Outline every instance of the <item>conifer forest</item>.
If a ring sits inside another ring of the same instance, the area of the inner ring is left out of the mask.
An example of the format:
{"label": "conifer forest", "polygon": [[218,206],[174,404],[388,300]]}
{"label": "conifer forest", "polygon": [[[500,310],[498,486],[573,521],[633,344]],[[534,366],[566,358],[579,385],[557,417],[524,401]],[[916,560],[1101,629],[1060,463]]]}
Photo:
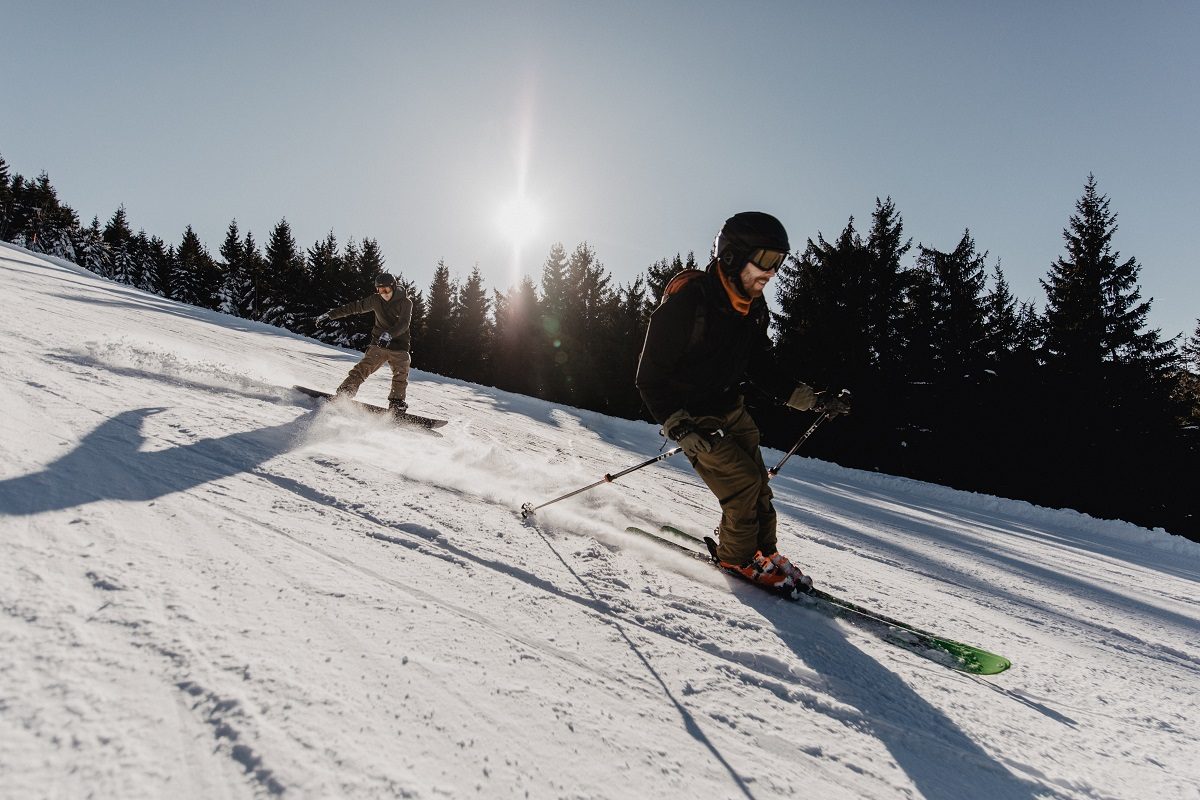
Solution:
{"label": "conifer forest", "polygon": [[[853,216],[835,237],[799,230],[800,221],[786,220],[796,250],[768,288],[774,350],[781,369],[818,389],[850,389],[854,413],[823,425],[800,453],[841,464],[1156,527],[1200,541],[1200,318],[1191,334],[1169,339],[1148,324],[1152,299],[1141,296],[1139,261],[1116,251],[1117,213],[1093,176],[1085,176],[1076,206],[1062,210],[1063,247],[1040,281],[1043,297],[1015,298],[999,263],[965,231],[958,242],[915,245],[892,198],[876,199],[869,223],[860,227]],[[537,281],[527,275],[517,287],[486,287],[477,267],[465,275],[439,261],[428,286],[418,286],[389,262],[374,239],[339,241],[333,233],[304,247],[284,218],[260,238],[232,221],[215,251],[189,227],[169,240],[137,229],[123,206],[86,224],[59,198],[47,174],[25,179],[0,158],[0,240],[75,263],[103,277],[170,299],[275,326],[348,349],[366,348],[370,316],[352,317],[317,328],[315,318],[327,310],[372,293],[375,274],[390,270],[413,301],[412,350],[414,368],[614,416],[648,419],[633,382],[647,321],[670,277],[686,267],[705,268],[709,254],[666,255],[626,284],[618,284],[591,244],[554,245],[545,256]],[[767,445],[786,450],[814,421],[747,386],[746,397]]]}

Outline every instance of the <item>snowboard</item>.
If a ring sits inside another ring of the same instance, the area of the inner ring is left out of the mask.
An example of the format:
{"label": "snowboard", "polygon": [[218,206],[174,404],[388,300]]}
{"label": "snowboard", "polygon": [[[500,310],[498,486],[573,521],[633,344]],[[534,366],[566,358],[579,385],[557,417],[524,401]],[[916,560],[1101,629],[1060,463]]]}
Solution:
{"label": "snowboard", "polygon": [[[388,415],[400,423],[419,426],[430,430],[442,427],[448,424],[447,420],[404,412],[396,412],[387,407],[370,404],[350,398],[346,398],[350,402],[373,413]],[[294,389],[311,397],[327,401],[333,401],[337,396],[331,393],[296,385]]]}

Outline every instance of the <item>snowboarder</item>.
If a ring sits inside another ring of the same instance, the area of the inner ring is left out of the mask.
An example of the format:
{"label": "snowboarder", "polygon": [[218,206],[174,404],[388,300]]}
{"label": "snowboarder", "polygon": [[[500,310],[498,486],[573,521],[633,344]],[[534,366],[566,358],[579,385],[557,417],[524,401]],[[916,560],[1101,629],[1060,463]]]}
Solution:
{"label": "snowboarder", "polygon": [[717,498],[723,511],[717,533],[717,559],[723,568],[783,592],[807,591],[812,581],[777,550],[776,519],[768,473],[759,447],[760,431],[747,412],[739,387],[746,378],[761,390],[780,397],[793,409],[848,413],[848,404],[830,392],[815,392],[810,386],[783,378],[770,353],[769,312],[763,296],[764,288],[787,258],[790,248],[786,230],[776,218],[763,212],[741,212],[727,219],[717,236],[707,270],[686,270],[669,281],[660,305],[652,313],[635,380],[645,404],[666,435],[681,446],[695,470]]}
{"label": "snowboarder", "polygon": [[370,344],[360,362],[352,369],[336,391],[336,395],[353,397],[363,382],[386,362],[392,368],[392,380],[389,396],[389,407],[398,414],[407,411],[406,394],[410,364],[410,327],[412,311],[412,300],[397,290],[395,278],[389,272],[382,272],[375,279],[376,293],[332,310],[317,317],[316,323],[321,326],[331,320],[353,315],[371,313],[375,315]]}

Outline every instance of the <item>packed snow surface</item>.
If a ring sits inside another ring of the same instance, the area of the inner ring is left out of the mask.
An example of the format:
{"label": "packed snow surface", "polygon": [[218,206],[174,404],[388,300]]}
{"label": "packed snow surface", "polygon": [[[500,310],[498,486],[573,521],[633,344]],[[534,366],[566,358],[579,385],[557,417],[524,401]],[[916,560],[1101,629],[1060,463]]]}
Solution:
{"label": "packed snow surface", "polygon": [[[988,679],[955,672],[833,619],[731,580],[714,569],[624,532],[629,524],[708,532],[717,516],[716,503],[679,456],[537,512],[535,524],[522,523],[520,505],[545,501],[657,454],[661,441],[654,426],[606,417],[415,371],[409,397],[412,411],[450,419],[439,438],[341,404],[320,406],[289,387],[334,388],[358,355],[269,327],[174,303],[5,245],[0,259],[0,798],[462,798],[1097,798],[1200,798],[1200,547],[1160,531],[794,458],[774,483],[783,549],[834,594],[1013,659],[1013,669]],[[379,374],[365,385],[361,399],[383,401],[389,381]]]}

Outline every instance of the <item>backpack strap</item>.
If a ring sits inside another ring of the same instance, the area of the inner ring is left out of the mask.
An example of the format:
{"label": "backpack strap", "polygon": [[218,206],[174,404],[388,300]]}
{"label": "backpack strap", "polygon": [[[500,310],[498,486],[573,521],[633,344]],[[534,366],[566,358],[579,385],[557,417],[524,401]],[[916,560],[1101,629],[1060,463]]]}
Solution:
{"label": "backpack strap", "polygon": [[[663,291],[662,303],[665,303],[670,296],[677,293],[690,283],[704,277],[707,273],[698,269],[684,269],[670,279]],[[687,350],[691,350],[699,344],[703,338],[706,320],[707,301],[698,304],[691,334],[688,341]],[[702,293],[706,293],[706,288],[703,281],[699,283]]]}

